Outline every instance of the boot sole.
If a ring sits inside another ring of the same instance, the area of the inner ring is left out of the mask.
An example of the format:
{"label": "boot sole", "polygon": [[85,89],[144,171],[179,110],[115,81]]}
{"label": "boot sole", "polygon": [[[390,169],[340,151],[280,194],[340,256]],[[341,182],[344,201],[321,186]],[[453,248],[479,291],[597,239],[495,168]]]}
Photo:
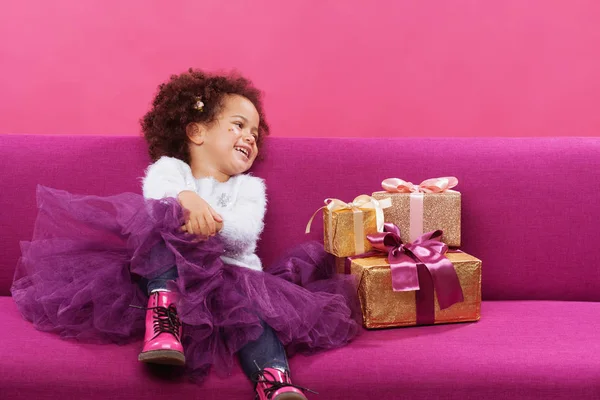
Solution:
{"label": "boot sole", "polygon": [[304,396],[297,393],[293,393],[289,392],[291,393],[283,393],[275,397],[273,400],[305,400],[308,399]]}
{"label": "boot sole", "polygon": [[173,350],[155,350],[144,352],[139,354],[138,359],[141,362],[153,364],[170,365],[181,366],[185,365],[185,355],[180,352]]}

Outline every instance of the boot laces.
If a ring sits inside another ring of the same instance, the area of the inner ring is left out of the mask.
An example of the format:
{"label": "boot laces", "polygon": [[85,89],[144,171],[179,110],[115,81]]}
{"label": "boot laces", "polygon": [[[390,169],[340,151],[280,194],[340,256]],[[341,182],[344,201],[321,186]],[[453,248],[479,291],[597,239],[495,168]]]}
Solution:
{"label": "boot laces", "polygon": [[153,314],[154,323],[153,325],[155,334],[157,335],[161,333],[168,333],[172,334],[179,339],[179,328],[181,327],[181,323],[176,309],[173,303],[168,308],[161,306],[154,307],[154,316]]}
{"label": "boot laces", "polygon": [[[263,383],[269,386],[264,389],[264,393],[267,397],[267,399],[271,399],[275,392],[282,388],[287,387],[293,387],[302,391],[312,392],[310,393],[318,394],[318,392],[312,390],[301,386],[292,384],[289,380],[288,372],[284,372],[284,381],[278,381],[276,376],[269,371],[262,369],[264,370],[258,370],[250,379],[255,383],[257,388],[259,383]],[[256,399],[259,398],[257,393]]]}
{"label": "boot laces", "polygon": [[155,337],[162,333],[169,333],[173,335],[178,339],[180,339],[179,335],[181,324],[175,305],[173,303],[167,307],[162,306],[148,307],[142,307],[133,305],[129,305],[132,307],[147,310],[153,310],[153,328],[155,335]]}

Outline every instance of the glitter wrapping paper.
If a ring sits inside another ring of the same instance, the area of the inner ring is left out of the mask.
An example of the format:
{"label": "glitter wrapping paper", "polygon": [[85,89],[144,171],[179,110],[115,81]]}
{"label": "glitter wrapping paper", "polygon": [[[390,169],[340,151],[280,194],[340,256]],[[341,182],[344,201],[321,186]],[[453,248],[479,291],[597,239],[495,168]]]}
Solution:
{"label": "glitter wrapping paper", "polygon": [[[363,210],[359,213],[355,213],[351,210],[347,209],[330,212],[326,207],[323,211],[324,230],[324,247],[326,251],[338,257],[346,257],[364,253],[372,250],[372,247],[366,236],[377,232],[376,210],[372,209],[367,209]],[[362,214],[362,224],[363,232],[355,232],[355,218],[361,218],[358,214]],[[364,249],[356,249],[355,242],[357,235],[362,236],[361,240],[364,242]],[[329,219],[331,219],[331,241],[329,233]]]}
{"label": "glitter wrapping paper", "polygon": [[[358,276],[359,280],[358,294],[360,299],[363,317],[363,325],[368,329],[394,327],[415,326],[417,319],[415,291],[396,292],[392,290],[392,282],[390,266],[386,254],[371,257],[350,259],[350,271],[347,271],[346,258],[336,258],[336,266],[339,273],[350,273]],[[463,252],[448,252],[447,256],[455,268],[463,291],[464,301],[453,305],[447,309],[441,310],[435,295],[435,324],[477,321],[480,319],[481,297],[481,260]]]}
{"label": "glitter wrapping paper", "polygon": [[[461,196],[460,192],[448,189],[445,193],[427,193],[423,194],[423,232],[420,234],[436,230],[443,230],[443,235],[441,241],[452,247],[459,247],[461,244]],[[389,222],[394,224],[400,228],[402,242],[411,242],[409,235],[410,229],[410,193],[392,193],[381,191],[372,193],[372,197],[378,200],[387,198],[391,198],[392,202],[392,206],[384,210],[384,216],[385,222]]]}

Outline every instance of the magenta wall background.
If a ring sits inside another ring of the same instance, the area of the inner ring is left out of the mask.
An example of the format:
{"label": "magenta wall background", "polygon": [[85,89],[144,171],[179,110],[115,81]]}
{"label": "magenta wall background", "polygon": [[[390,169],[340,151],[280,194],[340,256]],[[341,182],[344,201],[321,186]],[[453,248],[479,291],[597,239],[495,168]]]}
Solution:
{"label": "magenta wall background", "polygon": [[599,136],[600,127],[600,2],[596,0],[519,0],[485,1],[462,0],[294,1],[264,0],[243,1],[199,0],[184,1],[114,0],[21,0],[0,3],[0,133],[117,134],[139,134],[138,121],[147,108],[158,83],[192,66],[214,70],[236,68],[253,79],[266,93],[267,110],[275,136]]}

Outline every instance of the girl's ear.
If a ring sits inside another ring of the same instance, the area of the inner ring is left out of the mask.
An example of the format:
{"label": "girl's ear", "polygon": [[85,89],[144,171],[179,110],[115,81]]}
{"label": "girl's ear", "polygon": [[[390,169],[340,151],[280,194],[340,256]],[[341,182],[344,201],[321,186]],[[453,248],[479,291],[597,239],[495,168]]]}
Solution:
{"label": "girl's ear", "polygon": [[206,129],[203,124],[195,123],[189,123],[186,127],[186,134],[189,140],[193,143],[197,145],[203,145],[206,134]]}

